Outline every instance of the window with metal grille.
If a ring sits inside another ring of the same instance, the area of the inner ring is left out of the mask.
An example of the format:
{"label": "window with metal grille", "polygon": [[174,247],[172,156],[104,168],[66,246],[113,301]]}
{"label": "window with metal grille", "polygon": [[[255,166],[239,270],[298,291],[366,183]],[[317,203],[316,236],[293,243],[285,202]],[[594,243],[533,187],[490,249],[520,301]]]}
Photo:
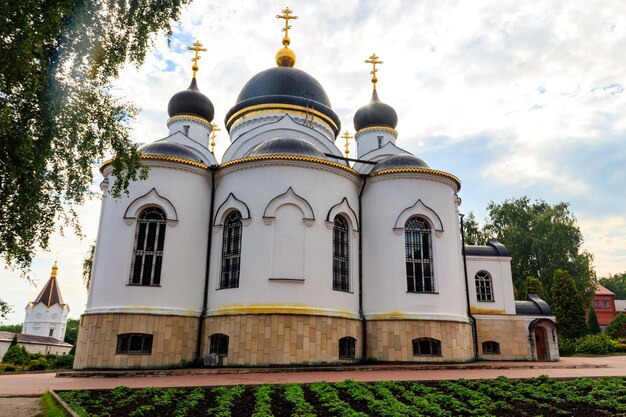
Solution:
{"label": "window with metal grille", "polygon": [[120,334],[117,338],[117,348],[116,353],[121,354],[151,354],[153,335],[147,334]]}
{"label": "window with metal grille", "polygon": [[499,343],[498,343],[494,341],[487,341],[482,343],[482,347],[484,355],[485,354],[500,354],[500,348]]}
{"label": "window with metal grille", "polygon": [[475,276],[476,295],[478,301],[493,302],[494,300],[492,284],[492,277],[488,272],[484,271],[479,271]]}
{"label": "window with metal grille", "polygon": [[241,215],[237,210],[228,215],[224,225],[222,253],[222,263],[220,284],[219,289],[232,288],[238,288],[239,283],[241,251],[242,231],[242,219]]}
{"label": "window with metal grille", "polygon": [[441,356],[441,342],[438,340],[430,338],[419,338],[412,341],[413,353],[414,356]]}
{"label": "window with metal grille", "polygon": [[228,349],[229,337],[224,334],[214,334],[210,336],[209,354],[214,354],[220,356],[228,356]]}
{"label": "window with metal grille", "polygon": [[334,218],[333,239],[333,290],[350,292],[349,271],[349,229],[347,221],[342,216],[338,215]]}
{"label": "window with metal grille", "polygon": [[339,340],[339,359],[355,359],[356,353],[356,339],[352,337],[344,337]]}
{"label": "window with metal grille", "polygon": [[431,231],[429,224],[425,220],[418,218],[412,218],[407,221],[404,228],[405,234],[405,249],[406,265],[407,287],[407,292],[418,292],[431,293],[436,292],[433,270]]}
{"label": "window with metal grille", "polygon": [[164,243],[166,224],[166,215],[162,210],[156,207],[151,207],[142,211],[137,222],[134,254],[131,269],[132,273],[130,283],[132,285],[160,285],[160,277],[162,265]]}

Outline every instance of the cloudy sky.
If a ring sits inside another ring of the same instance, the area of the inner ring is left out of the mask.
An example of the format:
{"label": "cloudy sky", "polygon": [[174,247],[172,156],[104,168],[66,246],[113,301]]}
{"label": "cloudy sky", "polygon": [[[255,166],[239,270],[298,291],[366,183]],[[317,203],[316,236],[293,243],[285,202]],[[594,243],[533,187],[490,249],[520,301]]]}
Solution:
{"label": "cloudy sky", "polygon": [[[595,267],[599,276],[626,271],[626,49],[626,2],[585,0],[549,1],[329,1],[293,1],[288,4],[300,18],[292,23],[291,46],[297,55],[297,67],[313,75],[324,87],[344,127],[353,134],[352,117],[358,108],[369,101],[371,90],[369,67],[363,61],[374,52],[381,57],[378,88],[381,99],[395,108],[399,116],[397,144],[425,160],[433,168],[450,172],[462,179],[462,212],[474,212],[482,221],[487,203],[525,196],[553,203],[567,201],[585,236],[584,248],[595,254]],[[115,84],[114,94],[130,99],[143,110],[134,124],[133,139],[144,144],[166,135],[167,103],[173,94],[187,87],[191,77],[191,53],[185,48],[198,38],[209,50],[200,60],[199,87],[216,105],[215,121],[223,127],[223,120],[245,82],[255,74],[274,65],[274,54],[281,46],[281,21],[275,18],[287,3],[264,0],[230,1],[195,1],[183,14],[169,46],[164,36],[156,38],[155,48],[141,68],[128,67]],[[37,256],[33,266],[36,282],[28,284],[14,271],[0,270],[0,297],[12,304],[15,310],[3,323],[20,323],[23,319],[23,309],[47,280],[53,261],[58,255],[60,287],[73,317],[78,318],[84,309],[87,294],[81,283],[80,265],[97,232],[99,201],[93,200],[79,210],[86,237],[82,241],[70,235],[54,237],[50,251]],[[230,142],[223,130],[218,134],[216,153],[219,159]]]}

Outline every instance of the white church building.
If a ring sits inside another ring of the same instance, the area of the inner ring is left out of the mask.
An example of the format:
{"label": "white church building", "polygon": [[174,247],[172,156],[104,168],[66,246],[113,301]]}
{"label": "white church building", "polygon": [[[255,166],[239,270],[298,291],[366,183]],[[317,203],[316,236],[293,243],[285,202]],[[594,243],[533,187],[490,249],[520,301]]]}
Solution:
{"label": "white church building", "polygon": [[[285,19],[283,46],[276,55],[277,66],[254,74],[242,88],[224,121],[231,144],[219,162],[212,151],[214,104],[198,89],[195,60],[190,87],[173,95],[168,104],[167,136],[142,148],[142,162],[150,168],[148,179],[131,183],[127,195],[114,199],[108,191],[116,180],[111,163],[102,165],[102,207],[87,307],[81,319],[74,365],[76,369],[176,366],[199,360],[222,365],[273,365],[353,362],[363,360],[403,362],[465,362],[477,360],[559,360],[555,320],[547,304],[535,296],[524,302],[514,301],[509,251],[494,239],[485,246],[463,246],[459,208],[461,181],[452,174],[435,169],[399,146],[396,111],[379,99],[377,89],[378,56],[372,54],[372,100],[354,113],[357,156],[348,159],[335,144],[342,127],[323,87],[309,74],[297,68],[288,33],[291,11],[287,8],[280,17]],[[203,51],[198,41],[191,50]]]}

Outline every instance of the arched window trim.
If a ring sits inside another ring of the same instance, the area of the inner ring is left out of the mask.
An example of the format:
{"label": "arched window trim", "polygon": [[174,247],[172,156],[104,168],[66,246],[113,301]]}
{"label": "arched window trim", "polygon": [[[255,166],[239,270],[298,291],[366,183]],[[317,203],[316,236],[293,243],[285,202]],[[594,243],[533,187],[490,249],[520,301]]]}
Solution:
{"label": "arched window trim", "polygon": [[442,356],[441,349],[441,341],[433,338],[425,337],[412,339],[413,356]]}
{"label": "arched window trim", "polygon": [[[429,222],[425,219],[420,217],[415,216],[408,219],[404,226],[406,278],[407,282],[407,292],[416,293],[436,293],[437,289],[434,270],[433,243],[432,230]],[[420,223],[414,225],[410,223]]]}
{"label": "arched window trim", "polygon": [[356,344],[357,340],[355,338],[348,336],[339,339],[338,344],[339,342],[339,359],[356,359]]}
{"label": "arched window trim", "polygon": [[250,223],[251,219],[250,210],[246,203],[240,200],[231,192],[224,201],[218,208],[215,215],[214,220],[215,231],[217,231],[222,227],[223,227],[227,217],[232,211],[236,210],[240,212],[242,216],[242,222],[245,227]]}
{"label": "arched window trim", "polygon": [[151,207],[159,207],[165,214],[168,226],[175,226],[178,221],[177,210],[171,202],[170,200],[160,195],[154,187],[149,192],[137,198],[130,203],[124,214],[124,220],[127,225],[132,225],[144,210]]}
{"label": "arched window trim", "polygon": [[241,257],[242,233],[243,226],[241,213],[236,210],[232,210],[227,216],[224,223],[222,239],[222,250],[220,274],[219,289],[238,288],[239,284]]}
{"label": "arched window trim", "polygon": [[349,225],[354,233],[358,232],[359,227],[358,223],[358,219],[355,212],[350,205],[346,197],[344,197],[341,202],[333,206],[328,212],[326,218],[326,224],[329,229],[332,229],[334,225],[334,219],[337,215],[341,215],[347,220]]}
{"label": "arched window trim", "polygon": [[294,192],[291,186],[286,192],[273,198],[267,205],[264,211],[263,220],[265,224],[270,225],[274,223],[276,216],[276,212],[282,205],[291,204],[299,208],[303,215],[303,221],[307,227],[311,227],[315,221],[315,216],[312,207],[308,201]]}
{"label": "arched window trim", "polygon": [[138,218],[135,232],[130,274],[129,285],[134,286],[160,286],[161,280],[161,276],[166,230],[165,226],[167,221],[165,212],[160,207],[152,206],[143,209]]}
{"label": "arched window trim", "polygon": [[492,341],[486,341],[482,343],[482,346],[483,354],[500,354],[500,345],[498,342]]}
{"label": "arched window trim", "polygon": [[434,231],[438,238],[444,231],[443,224],[438,214],[431,208],[426,205],[419,198],[415,204],[403,210],[398,216],[394,225],[393,230],[398,236],[403,234],[406,223],[412,218],[418,217],[426,220]]}
{"label": "arched window trim", "polygon": [[332,262],[333,290],[337,291],[350,292],[350,235],[351,237],[349,221],[341,215],[336,215],[334,219],[332,247]]}
{"label": "arched window trim", "polygon": [[480,270],[475,275],[475,283],[476,295],[477,301],[482,302],[494,302],[495,300],[493,289],[493,280],[491,275],[488,271]]}
{"label": "arched window trim", "polygon": [[225,334],[219,333],[215,333],[209,336],[209,355],[215,355],[219,356],[224,357],[228,356],[229,340],[229,336]]}

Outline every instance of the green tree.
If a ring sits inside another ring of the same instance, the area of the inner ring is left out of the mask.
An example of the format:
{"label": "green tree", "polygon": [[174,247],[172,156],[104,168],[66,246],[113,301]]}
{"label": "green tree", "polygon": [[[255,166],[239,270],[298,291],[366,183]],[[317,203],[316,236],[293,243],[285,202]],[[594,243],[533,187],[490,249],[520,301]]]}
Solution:
{"label": "green tree", "polygon": [[625,272],[605,277],[599,279],[599,284],[605,287],[614,293],[616,299],[626,299],[626,272]]}
{"label": "green tree", "polygon": [[0,325],[0,331],[5,331],[14,333],[18,333],[18,334],[22,332],[22,324],[15,324],[13,325]]}
{"label": "green tree", "polygon": [[11,363],[18,365],[22,365],[28,363],[31,359],[29,354],[24,347],[17,344],[17,336],[14,336],[10,346],[2,358],[2,362]]}
{"label": "green tree", "polygon": [[547,301],[552,303],[552,277],[557,269],[566,270],[572,277],[586,305],[591,301],[595,290],[595,274],[591,264],[593,258],[591,254],[581,249],[582,241],[582,234],[573,215],[570,211],[567,203],[549,204],[541,200],[531,202],[526,196],[518,199],[511,199],[499,204],[492,202],[488,205],[488,216],[484,229],[489,236],[495,238],[508,247],[512,255],[511,267],[514,283],[520,293],[524,293],[524,283],[527,276],[537,277],[543,284]]}
{"label": "green tree", "polygon": [[626,337],[626,314],[620,312],[611,322],[607,328],[607,334],[614,338],[622,338]]}
{"label": "green tree", "polygon": [[473,212],[469,212],[469,214],[463,218],[464,237],[466,245],[484,245],[487,239],[487,238],[480,226]]}
{"label": "green tree", "polygon": [[64,340],[65,342],[70,344],[75,345],[77,339],[79,324],[79,320],[77,319],[68,319],[66,326],[66,331]]}
{"label": "green tree", "polygon": [[88,291],[90,285],[93,262],[95,250],[95,242],[89,248],[83,260],[82,267],[82,275],[83,283]]}
{"label": "green tree", "polygon": [[583,299],[577,289],[574,281],[568,272],[562,269],[557,269],[554,273],[552,291],[552,309],[557,321],[557,327],[559,335],[564,338],[571,339],[581,337],[587,334],[588,330],[585,318],[585,312]]}
{"label": "green tree", "polygon": [[[0,255],[10,267],[17,267],[27,274],[35,251],[39,248],[47,249],[51,230],[71,226],[80,234],[75,207],[83,203],[93,179],[93,165],[114,154],[112,164],[118,179],[112,190],[115,195],[126,189],[129,182],[146,176],[146,170],[141,168],[138,146],[130,141],[128,121],[137,113],[131,104],[115,98],[108,93],[112,81],[126,62],[140,65],[154,40],[154,33],[163,31],[171,35],[170,22],[178,18],[182,7],[191,0],[139,0],[129,1],[107,0],[24,0],[6,2],[0,9],[0,168]],[[0,301],[0,315],[6,315],[8,306]]]}
{"label": "green tree", "polygon": [[530,276],[526,277],[524,286],[526,295],[531,294],[536,294],[543,299],[545,299],[544,289],[541,281],[537,278]]}
{"label": "green tree", "polygon": [[593,307],[589,307],[589,311],[587,319],[587,323],[589,330],[591,334],[598,334],[602,332],[598,321],[596,313]]}

